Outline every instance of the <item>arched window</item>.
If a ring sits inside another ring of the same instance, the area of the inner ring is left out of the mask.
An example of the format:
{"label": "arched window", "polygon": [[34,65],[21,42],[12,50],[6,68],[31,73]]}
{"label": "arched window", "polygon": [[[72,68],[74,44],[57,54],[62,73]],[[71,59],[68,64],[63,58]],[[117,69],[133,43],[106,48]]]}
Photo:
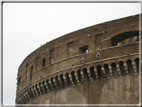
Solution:
{"label": "arched window", "polygon": [[75,85],[77,82],[77,81],[74,74],[74,71],[71,72],[72,80],[74,83]]}
{"label": "arched window", "polygon": [[69,76],[69,73],[67,73],[65,74],[66,78],[66,81],[69,86],[71,84]]}
{"label": "arched window", "polygon": [[103,66],[98,65],[97,68],[99,79],[102,79],[103,77],[102,71],[101,68]]}
{"label": "arched window", "polygon": [[79,69],[77,72],[79,82],[81,83],[81,71]]}
{"label": "arched window", "polygon": [[121,72],[121,75],[126,75],[126,71],[124,66],[124,62],[122,61],[120,61],[119,64]]}
{"label": "arched window", "polygon": [[134,72],[132,64],[132,62],[129,58],[129,60],[127,60],[128,70],[130,74],[133,74]]}
{"label": "arched window", "polygon": [[136,42],[136,38],[139,34],[139,31],[131,31],[127,32],[124,32],[115,36],[111,38],[112,44],[112,46],[121,45],[119,44],[124,44],[132,42]]}
{"label": "arched window", "polygon": [[116,63],[113,62],[111,65],[112,67],[112,72],[115,77],[118,76],[117,68],[116,67]]}
{"label": "arched window", "polygon": [[110,77],[111,76],[110,73],[108,66],[110,65],[106,64],[104,66],[105,72],[107,77]]}
{"label": "arched window", "polygon": [[91,75],[91,76],[93,79],[97,79],[96,78],[94,70],[94,67],[90,67],[90,70],[89,68]]}
{"label": "arched window", "polygon": [[65,83],[63,78],[63,74],[60,75],[61,87],[64,87],[65,85]]}
{"label": "arched window", "polygon": [[89,81],[89,77],[87,71],[87,69],[85,67],[83,70],[85,81]]}

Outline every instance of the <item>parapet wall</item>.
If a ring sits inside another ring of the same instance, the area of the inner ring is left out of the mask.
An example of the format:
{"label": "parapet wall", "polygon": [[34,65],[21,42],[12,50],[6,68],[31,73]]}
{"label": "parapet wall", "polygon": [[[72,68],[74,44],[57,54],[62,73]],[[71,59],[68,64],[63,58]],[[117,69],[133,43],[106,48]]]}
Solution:
{"label": "parapet wall", "polygon": [[[127,92],[125,90],[133,88],[131,87],[138,87],[139,61],[139,41],[136,39],[139,34],[139,16],[140,15],[136,15],[116,20],[100,24],[83,29],[70,33],[47,43],[42,46],[27,56],[20,66],[18,71],[17,86],[17,92],[16,103],[22,104],[37,103],[48,103],[53,104],[58,103],[77,103],[73,99],[73,95],[71,102],[68,98],[69,94],[72,94],[71,90],[82,90],[80,95],[82,95],[85,97],[78,97],[84,99],[79,99],[78,103],[97,104],[102,103],[106,103],[108,97],[104,97],[108,94],[101,91],[105,90],[110,93],[116,92],[116,96],[110,95],[111,99],[118,98],[115,85],[117,85],[117,87],[121,86],[121,88],[117,90],[124,95],[120,96],[128,99],[122,102],[126,103],[133,103],[137,104],[139,100],[138,99],[139,90],[136,88],[134,88],[135,92],[131,91]],[[58,102],[56,99],[65,91],[67,99],[61,98]],[[129,92],[136,95],[132,99],[127,95]],[[116,102],[111,100],[109,103],[119,103],[120,105],[122,98]],[[94,95],[98,95],[94,101],[90,99]],[[48,100],[44,97],[43,99],[44,94],[48,94]],[[109,87],[113,88],[110,92]],[[127,88],[127,82],[130,83]],[[95,92],[91,90],[95,88]],[[96,100],[98,96],[100,100]],[[55,92],[56,97],[53,96]],[[101,87],[96,89],[95,87]],[[79,91],[73,91],[76,93]],[[123,79],[125,83],[122,82]],[[104,83],[105,85],[100,85]],[[122,92],[121,89],[124,89]],[[38,101],[35,100],[38,98]],[[131,82],[131,78],[133,78]]]}

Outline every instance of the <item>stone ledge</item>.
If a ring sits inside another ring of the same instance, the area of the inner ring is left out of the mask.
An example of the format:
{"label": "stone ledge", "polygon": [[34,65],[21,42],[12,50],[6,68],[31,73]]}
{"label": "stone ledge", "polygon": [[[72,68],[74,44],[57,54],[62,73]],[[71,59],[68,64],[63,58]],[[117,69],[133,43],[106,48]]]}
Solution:
{"label": "stone ledge", "polygon": [[[33,73],[34,74],[50,66],[54,65],[58,63],[60,63],[69,59],[75,58],[81,56],[88,54],[94,53],[100,51],[104,50],[111,49],[124,46],[135,44],[138,44],[140,42],[133,42],[131,43],[124,44],[117,46],[110,47],[102,49],[101,49],[94,51],[82,54],[76,55],[72,57],[64,59],[60,61],[54,63],[46,66],[38,70]],[[18,86],[19,87],[24,81],[30,77],[31,76],[27,76],[27,78],[22,81]],[[73,68],[75,67],[70,67]],[[99,61],[98,59],[97,61]],[[66,70],[66,69],[65,68],[65,70]],[[56,72],[55,71],[55,73],[56,73]],[[50,75],[50,74],[49,73],[49,75]]]}
{"label": "stone ledge", "polygon": [[[80,67],[85,65],[83,64],[75,66],[65,69],[64,69],[60,71],[58,71],[54,73],[48,74],[50,75],[45,76],[41,79],[36,79],[38,80],[34,81],[23,88],[22,89],[21,91],[17,93],[17,96],[25,89],[28,87],[32,84],[36,83],[37,81],[44,80],[46,78],[59,73],[62,72],[63,72],[70,69]],[[93,63],[105,61],[115,59],[124,58],[122,57],[127,57],[127,55],[123,55],[125,56],[121,56],[110,58],[105,59],[101,60],[94,61],[84,64],[87,65],[92,64]],[[130,54],[129,56],[139,55],[139,53],[134,53],[136,54]]]}

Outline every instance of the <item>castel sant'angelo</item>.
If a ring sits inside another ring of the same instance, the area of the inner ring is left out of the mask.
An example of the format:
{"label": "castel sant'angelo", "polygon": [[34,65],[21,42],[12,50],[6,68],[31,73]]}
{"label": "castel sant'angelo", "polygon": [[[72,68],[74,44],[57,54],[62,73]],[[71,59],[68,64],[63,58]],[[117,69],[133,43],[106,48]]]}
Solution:
{"label": "castel sant'angelo", "polygon": [[139,48],[141,40],[140,36],[142,29],[139,28],[139,14],[115,20],[99,24],[79,30],[70,33],[53,40],[43,45],[27,56],[23,61],[18,69],[17,80],[16,101],[15,99],[16,104],[23,104],[27,105],[32,104],[139,104],[139,68]]}

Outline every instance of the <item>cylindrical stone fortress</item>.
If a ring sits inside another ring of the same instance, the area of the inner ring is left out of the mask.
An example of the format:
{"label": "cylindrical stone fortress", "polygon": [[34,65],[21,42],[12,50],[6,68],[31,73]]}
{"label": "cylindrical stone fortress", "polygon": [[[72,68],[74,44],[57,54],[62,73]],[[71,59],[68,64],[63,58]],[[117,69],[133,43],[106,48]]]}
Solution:
{"label": "cylindrical stone fortress", "polygon": [[139,34],[142,30],[139,27],[139,15],[124,18],[103,23],[82,29],[65,35],[49,42],[37,49],[26,57],[21,64],[18,70],[17,81],[16,100],[16,104],[138,104],[139,102],[139,42],[141,42],[140,38],[138,38]]}

